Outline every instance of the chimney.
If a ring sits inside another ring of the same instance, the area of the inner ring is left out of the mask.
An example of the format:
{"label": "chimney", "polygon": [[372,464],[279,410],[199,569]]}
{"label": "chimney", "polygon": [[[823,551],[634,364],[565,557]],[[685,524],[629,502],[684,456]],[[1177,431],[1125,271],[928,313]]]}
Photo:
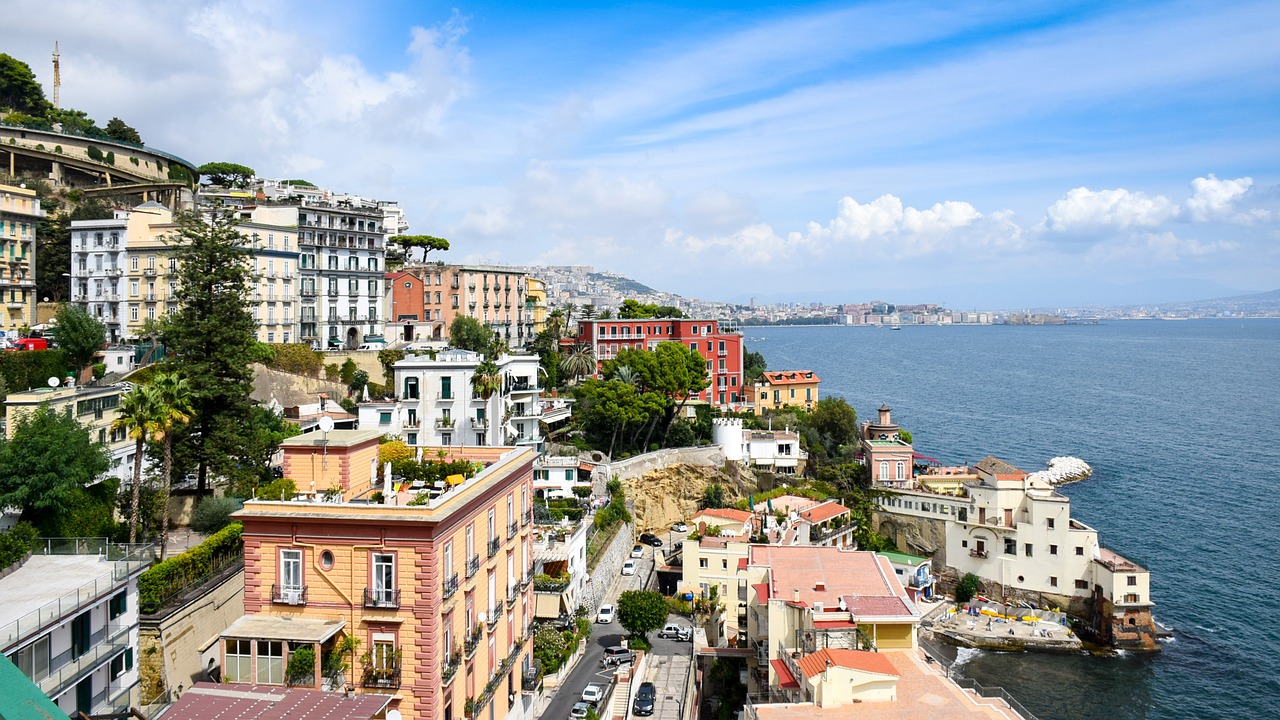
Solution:
{"label": "chimney", "polygon": [[824,581],[817,581],[814,587],[815,591],[819,592],[823,592],[827,589]]}
{"label": "chimney", "polygon": [[793,601],[799,604],[800,600],[800,590],[796,587],[793,591]]}

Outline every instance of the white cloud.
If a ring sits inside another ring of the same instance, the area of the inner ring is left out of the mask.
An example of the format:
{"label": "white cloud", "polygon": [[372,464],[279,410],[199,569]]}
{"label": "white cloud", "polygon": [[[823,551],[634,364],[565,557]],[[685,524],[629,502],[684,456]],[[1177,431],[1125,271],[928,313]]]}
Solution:
{"label": "white cloud", "polygon": [[1215,220],[1224,220],[1239,224],[1251,224],[1255,222],[1266,222],[1273,216],[1270,210],[1263,208],[1238,209],[1248,195],[1253,184],[1251,176],[1234,179],[1219,179],[1211,174],[1192,181],[1193,195],[1186,202],[1187,209],[1195,220],[1203,222]]}
{"label": "white cloud", "polygon": [[1195,258],[1236,249],[1240,245],[1233,241],[1218,241],[1202,242],[1198,240],[1180,238],[1170,231],[1157,232],[1137,232],[1125,238],[1093,245],[1085,255],[1086,263],[1107,264],[1122,263],[1139,266],[1160,263],[1175,263],[1188,258]]}
{"label": "white cloud", "polygon": [[1078,187],[1070,191],[1048,208],[1047,215],[1042,224],[1047,229],[1058,232],[1072,232],[1105,226],[1121,228],[1140,227],[1156,227],[1178,216],[1180,209],[1176,203],[1161,195],[1151,196],[1144,193],[1120,189],[1093,191],[1085,187]]}

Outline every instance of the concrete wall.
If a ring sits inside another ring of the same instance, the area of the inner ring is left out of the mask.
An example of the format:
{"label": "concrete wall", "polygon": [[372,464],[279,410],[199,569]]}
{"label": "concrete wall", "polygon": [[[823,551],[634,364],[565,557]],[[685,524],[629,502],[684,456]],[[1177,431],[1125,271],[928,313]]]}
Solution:
{"label": "concrete wall", "polygon": [[[203,678],[207,663],[202,656],[207,644],[243,614],[244,573],[242,569],[181,607],[156,616],[143,616],[140,627],[139,664],[141,675],[141,704],[152,705],[171,691],[175,693],[180,684],[185,690]],[[215,642],[208,650],[218,649]]]}
{"label": "concrete wall", "polygon": [[[725,460],[723,452],[716,446],[704,447],[670,448],[642,454],[623,460],[616,461],[601,469],[605,472],[605,482],[615,476],[622,481],[641,476],[648,472],[681,463],[699,465],[721,466]],[[597,492],[604,492],[602,485]]]}
{"label": "concrete wall", "polygon": [[591,578],[587,584],[582,601],[593,613],[599,606],[612,581],[619,576],[622,564],[628,556],[634,544],[632,524],[626,523],[621,527],[608,548],[602,555],[596,567],[590,571]]}
{"label": "concrete wall", "polygon": [[[252,368],[254,375],[253,389],[250,396],[255,402],[270,403],[273,398],[283,407],[289,407],[318,402],[319,393],[327,393],[332,401],[336,402],[346,395],[346,387],[339,382],[331,382],[323,379],[323,369],[319,379],[280,371],[256,363]],[[380,364],[377,374],[370,373],[371,382],[380,382],[381,374]],[[343,360],[340,356],[336,362],[341,365]]]}
{"label": "concrete wall", "polygon": [[907,553],[932,558],[936,567],[947,565],[946,540],[946,521],[895,513],[881,510],[872,514],[872,529],[877,533],[892,539],[900,550]]}

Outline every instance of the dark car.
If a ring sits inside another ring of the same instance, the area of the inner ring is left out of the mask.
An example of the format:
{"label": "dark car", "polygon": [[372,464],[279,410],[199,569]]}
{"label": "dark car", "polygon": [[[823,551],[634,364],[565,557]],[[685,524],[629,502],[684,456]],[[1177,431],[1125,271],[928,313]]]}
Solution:
{"label": "dark car", "polygon": [[648,716],[654,713],[656,701],[656,688],[652,682],[643,682],[639,688],[633,704],[633,714],[640,716]]}
{"label": "dark car", "polygon": [[664,545],[661,539],[654,535],[649,533],[643,533],[639,539],[640,543],[652,546],[653,547],[660,547]]}

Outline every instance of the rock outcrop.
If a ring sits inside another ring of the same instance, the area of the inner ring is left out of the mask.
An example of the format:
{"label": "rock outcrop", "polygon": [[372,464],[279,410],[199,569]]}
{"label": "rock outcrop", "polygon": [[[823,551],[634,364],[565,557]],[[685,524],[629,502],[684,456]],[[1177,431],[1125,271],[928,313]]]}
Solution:
{"label": "rock outcrop", "polygon": [[637,532],[667,529],[674,522],[688,519],[698,510],[706,488],[711,484],[720,483],[726,488],[726,501],[732,501],[741,496],[743,488],[739,486],[737,480],[716,467],[686,464],[676,464],[668,467],[650,471],[641,476],[623,481],[626,495],[632,504]]}

